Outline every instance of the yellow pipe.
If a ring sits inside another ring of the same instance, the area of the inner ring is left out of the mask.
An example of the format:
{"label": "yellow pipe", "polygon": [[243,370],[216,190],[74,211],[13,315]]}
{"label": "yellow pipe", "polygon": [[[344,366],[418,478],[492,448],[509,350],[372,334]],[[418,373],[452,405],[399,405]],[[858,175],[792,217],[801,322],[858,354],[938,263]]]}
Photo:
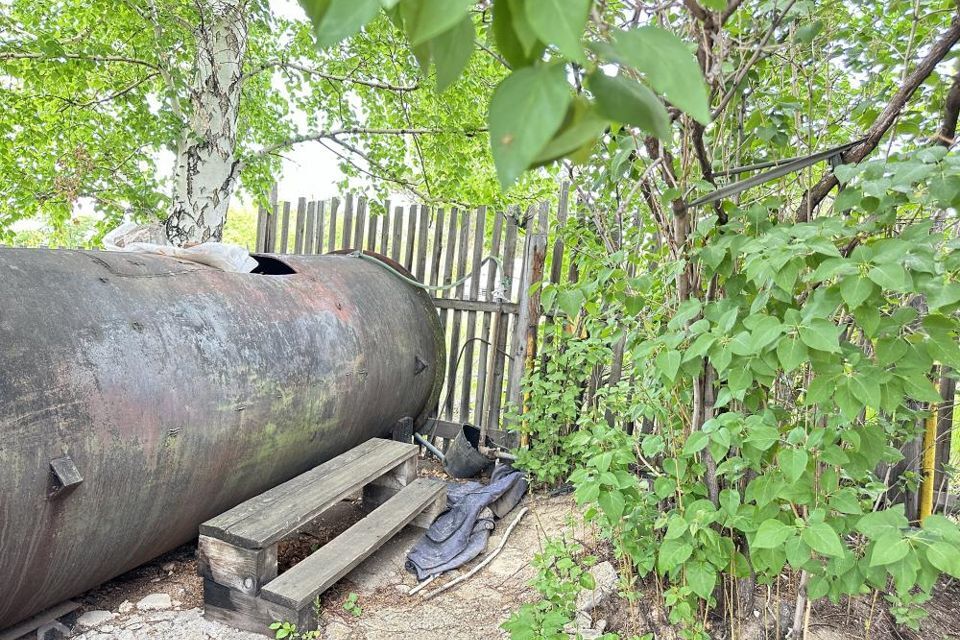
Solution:
{"label": "yellow pipe", "polygon": [[936,455],[937,421],[938,412],[937,404],[930,404],[930,415],[926,418],[923,440],[922,471],[922,479],[919,500],[919,519],[921,524],[927,516],[931,515],[933,511],[934,495],[934,482]]}

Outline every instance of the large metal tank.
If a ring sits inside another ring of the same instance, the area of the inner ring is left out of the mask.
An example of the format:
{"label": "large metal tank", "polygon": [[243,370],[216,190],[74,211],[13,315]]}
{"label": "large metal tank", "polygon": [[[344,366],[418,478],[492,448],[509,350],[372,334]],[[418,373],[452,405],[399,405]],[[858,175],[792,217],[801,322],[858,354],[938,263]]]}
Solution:
{"label": "large metal tank", "polygon": [[195,537],[201,522],[372,437],[385,435],[398,420],[409,415],[421,422],[435,403],[441,386],[444,343],[438,316],[428,296],[372,261],[349,256],[258,256],[260,274],[229,273],[172,258],[128,253],[0,248],[0,629],[107,580]]}

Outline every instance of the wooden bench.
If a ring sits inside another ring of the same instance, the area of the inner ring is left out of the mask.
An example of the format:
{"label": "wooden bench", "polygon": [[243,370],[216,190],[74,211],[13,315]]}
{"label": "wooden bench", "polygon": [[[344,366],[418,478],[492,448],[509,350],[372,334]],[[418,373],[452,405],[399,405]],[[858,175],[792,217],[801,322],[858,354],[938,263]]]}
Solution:
{"label": "wooden bench", "polygon": [[[317,597],[410,523],[425,529],[446,506],[445,484],[440,480],[416,477],[418,446],[384,439],[372,439],[289,481],[243,503],[201,525],[198,552],[198,569],[204,580],[205,617],[245,630],[271,635],[268,626],[275,621],[291,622],[304,631],[316,627],[315,603]],[[365,504],[377,506],[368,515],[293,567],[278,575],[277,552],[278,542],[309,525],[332,506],[362,491]]]}

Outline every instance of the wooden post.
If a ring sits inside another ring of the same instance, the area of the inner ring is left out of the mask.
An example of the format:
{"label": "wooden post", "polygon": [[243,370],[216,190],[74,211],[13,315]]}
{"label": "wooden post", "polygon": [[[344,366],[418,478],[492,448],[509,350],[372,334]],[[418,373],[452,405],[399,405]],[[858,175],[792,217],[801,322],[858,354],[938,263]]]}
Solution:
{"label": "wooden post", "polygon": [[[488,430],[499,429],[503,387],[503,381],[506,364],[506,350],[508,333],[509,313],[502,311],[494,315],[491,340],[495,347],[491,350],[490,378],[485,395],[487,424]],[[512,286],[518,230],[516,219],[517,209],[512,209],[508,214],[508,220],[503,258],[504,297],[512,299]]]}
{"label": "wooden post", "polygon": [[306,200],[303,196],[298,199],[294,236],[294,245],[293,254],[302,254],[303,252],[305,230]]}
{"label": "wooden post", "polygon": [[523,374],[532,369],[536,357],[537,333],[540,315],[540,285],[542,281],[545,261],[549,204],[545,202],[540,204],[539,213],[535,218],[531,218],[532,232],[527,235],[524,258],[525,262],[520,283],[520,304],[515,331],[513,359],[507,395],[508,403],[520,408],[521,392],[520,385]]}
{"label": "wooden post", "polygon": [[280,240],[279,253],[286,254],[288,245],[289,235],[289,226],[290,210],[291,206],[289,201],[284,201],[282,209]]}
{"label": "wooden post", "polygon": [[316,205],[316,201],[311,201],[307,204],[306,219],[304,234],[303,245],[302,249],[304,254],[316,254],[314,242],[315,209]]}

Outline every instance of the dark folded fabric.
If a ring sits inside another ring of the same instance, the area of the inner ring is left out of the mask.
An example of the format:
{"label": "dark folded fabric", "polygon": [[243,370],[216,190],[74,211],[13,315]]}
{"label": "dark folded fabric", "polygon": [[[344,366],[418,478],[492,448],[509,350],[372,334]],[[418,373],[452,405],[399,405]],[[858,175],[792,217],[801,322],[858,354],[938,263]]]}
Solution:
{"label": "dark folded fabric", "polygon": [[488,484],[484,485],[478,482],[461,483],[448,483],[447,492],[448,509],[437,518],[420,541],[409,552],[406,563],[407,570],[415,574],[419,580],[459,567],[478,556],[485,549],[490,533],[494,528],[495,519],[507,514],[517,505],[529,486],[524,474],[507,465],[497,465]]}

